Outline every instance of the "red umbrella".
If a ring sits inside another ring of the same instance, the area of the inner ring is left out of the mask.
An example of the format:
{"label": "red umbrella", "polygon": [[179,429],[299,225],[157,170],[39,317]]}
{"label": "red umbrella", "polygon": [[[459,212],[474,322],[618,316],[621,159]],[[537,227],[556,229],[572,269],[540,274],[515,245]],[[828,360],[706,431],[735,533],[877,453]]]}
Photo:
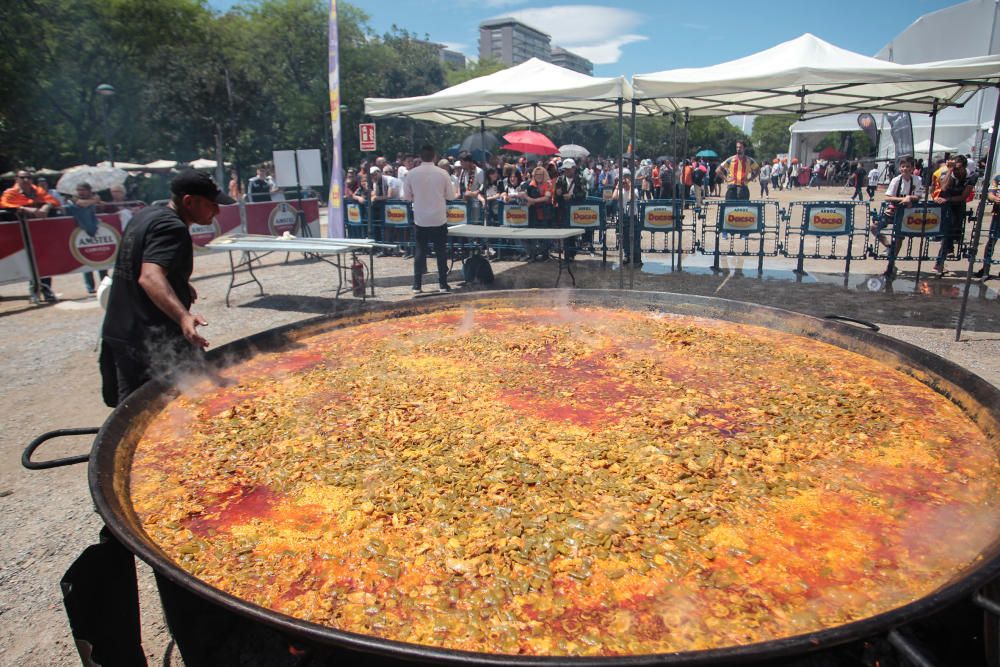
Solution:
{"label": "red umbrella", "polygon": [[818,156],[820,159],[829,160],[839,160],[844,158],[845,154],[829,145],[821,151]]}
{"label": "red umbrella", "polygon": [[550,139],[541,133],[526,130],[507,133],[503,138],[508,144],[501,147],[503,149],[540,155],[552,155],[557,153],[558,149]]}

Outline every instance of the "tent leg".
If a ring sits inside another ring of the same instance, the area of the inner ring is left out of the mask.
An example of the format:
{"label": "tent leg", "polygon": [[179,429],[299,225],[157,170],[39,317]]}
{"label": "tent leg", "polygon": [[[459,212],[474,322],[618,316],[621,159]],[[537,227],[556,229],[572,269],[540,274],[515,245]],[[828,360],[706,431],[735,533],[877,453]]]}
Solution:
{"label": "tent leg", "polygon": [[978,250],[989,185],[993,171],[997,141],[997,136],[1000,131],[1000,95],[998,99],[993,122],[993,131],[990,135],[990,142],[986,167],[981,178],[981,195],[979,201],[971,248],[969,255],[968,269],[965,281],[964,291],[956,330],[955,341],[960,342],[967,307],[974,265]]}
{"label": "tent leg", "polygon": [[[918,260],[915,284],[918,290],[922,266],[922,260],[925,248],[924,241],[925,241],[924,230],[926,227],[926,207],[928,199],[930,182],[923,183],[924,189],[924,207],[923,211],[921,233],[919,247]],[[933,105],[931,114],[932,122],[930,134],[930,143],[928,151],[927,166],[924,172],[933,175],[933,149],[936,130],[937,110],[937,101],[935,98]],[[927,249],[931,246],[927,242]],[[923,181],[923,173],[921,177]]]}
{"label": "tent leg", "polygon": [[636,149],[636,102],[633,98],[631,113],[631,151],[629,156],[633,187],[630,196],[628,228],[631,251],[630,255],[631,259],[629,267],[629,289],[634,289],[634,276],[637,259],[641,254],[641,228],[637,230],[637,208],[635,179],[636,175],[635,157]]}
{"label": "tent leg", "polygon": [[623,99],[617,99],[620,145],[618,165],[618,180],[619,204],[618,208],[619,214],[617,237],[619,248],[619,289],[624,290],[623,254],[624,242],[623,234],[625,222],[624,200],[623,177],[623,172],[624,164],[623,160],[624,148],[624,129],[623,106]]}

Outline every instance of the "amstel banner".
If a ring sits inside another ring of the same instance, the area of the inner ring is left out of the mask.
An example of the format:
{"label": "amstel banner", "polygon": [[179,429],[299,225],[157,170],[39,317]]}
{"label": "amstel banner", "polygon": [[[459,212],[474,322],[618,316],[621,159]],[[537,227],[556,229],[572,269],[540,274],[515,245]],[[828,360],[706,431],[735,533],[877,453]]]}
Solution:
{"label": "amstel banner", "polygon": [[603,217],[601,213],[602,206],[599,204],[586,204],[571,204],[569,210],[569,223],[570,227],[590,229],[601,227]]}
{"label": "amstel banner", "polygon": [[512,227],[528,227],[529,223],[529,214],[528,207],[524,205],[502,203],[501,217],[503,226]]}
{"label": "amstel banner", "polygon": [[404,227],[410,225],[412,217],[410,202],[404,201],[388,200],[384,207],[384,220],[385,224],[398,227]]}
{"label": "amstel banner", "polygon": [[850,234],[853,229],[853,206],[836,206],[813,204],[803,204],[805,223],[804,232],[813,235],[841,235]]}
{"label": "amstel banner", "polygon": [[764,223],[764,213],[762,204],[752,203],[734,203],[724,202],[719,205],[718,229],[722,232],[743,234],[758,233],[763,231]]}
{"label": "amstel banner", "polygon": [[913,236],[936,235],[941,233],[941,228],[943,213],[942,207],[938,205],[928,205],[928,206],[913,207],[904,209],[900,223],[900,233],[904,236]]}
{"label": "amstel banner", "polygon": [[[247,226],[245,233],[275,236],[281,236],[286,231],[295,235],[296,213],[300,203],[296,200],[289,201],[249,203],[245,205]],[[319,237],[320,231],[318,199],[304,199],[301,203],[306,222],[308,223],[311,236]],[[239,214],[238,205],[220,207],[219,219],[224,234],[239,226]],[[230,226],[234,218],[236,225]]]}
{"label": "amstel banner", "polygon": [[681,218],[678,207],[673,200],[651,200],[639,202],[640,209],[639,213],[642,229],[649,231],[669,232],[678,229]]}
{"label": "amstel banner", "polygon": [[468,224],[469,220],[469,204],[464,200],[451,200],[446,203],[446,221],[448,225]]}
{"label": "amstel banner", "polygon": [[[27,220],[27,228],[35,255],[38,272],[42,277],[112,268],[120,245],[122,229],[121,219],[117,213],[98,214],[98,232],[92,237],[78,226],[74,218],[67,216]],[[292,232],[295,227],[295,210],[299,202],[261,202],[246,204],[247,233],[277,236],[286,231]],[[0,222],[0,283],[30,280],[30,271],[19,222]],[[208,252],[203,248],[211,241],[240,227],[239,205],[221,206],[219,214],[210,225],[193,225],[189,228],[196,253]],[[302,208],[313,236],[319,237],[319,213],[317,199],[302,201]]]}

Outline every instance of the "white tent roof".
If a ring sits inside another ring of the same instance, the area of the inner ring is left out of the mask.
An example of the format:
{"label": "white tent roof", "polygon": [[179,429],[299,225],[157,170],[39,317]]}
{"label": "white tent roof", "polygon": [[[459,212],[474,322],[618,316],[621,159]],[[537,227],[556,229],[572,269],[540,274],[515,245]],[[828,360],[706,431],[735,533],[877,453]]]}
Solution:
{"label": "white tent roof", "polygon": [[[915,144],[913,148],[916,155],[922,155],[929,152],[930,144],[930,140],[926,139]],[[957,148],[943,145],[935,141],[933,151],[933,153],[955,153]]]}
{"label": "white tent roof", "polygon": [[205,158],[200,158],[190,162],[188,166],[196,170],[206,170],[215,169],[218,165],[217,161]]}
{"label": "white tent roof", "polygon": [[934,98],[941,104],[958,104],[979,86],[1000,81],[1000,56],[988,56],[903,66],[841,49],[808,33],[799,37],[747,57],[709,67],[678,69],[633,77],[634,95],[643,105],[659,111],[685,110],[696,116],[793,113],[805,118],[852,111],[877,111],[882,110],[930,112]]}
{"label": "white tent roof", "polygon": [[365,98],[365,112],[372,117],[399,116],[445,124],[453,124],[479,128],[481,119],[487,127],[542,124],[569,119],[582,120],[618,117],[617,100],[631,101],[631,89],[624,77],[598,78],[576,72],[534,58],[525,62],[489,75],[473,79],[429,95],[409,98]]}

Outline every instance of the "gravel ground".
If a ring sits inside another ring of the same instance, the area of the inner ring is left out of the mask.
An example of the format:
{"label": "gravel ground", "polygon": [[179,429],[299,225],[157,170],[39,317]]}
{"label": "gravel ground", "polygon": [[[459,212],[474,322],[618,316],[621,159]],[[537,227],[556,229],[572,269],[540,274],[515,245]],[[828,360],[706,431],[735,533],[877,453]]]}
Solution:
{"label": "gravel ground", "polygon": [[[101,402],[95,349],[103,310],[85,293],[80,276],[57,276],[54,287],[64,300],[55,306],[30,307],[23,284],[0,286],[0,355],[5,359],[0,394],[3,433],[0,472],[0,628],[0,665],[79,665],[61,602],[58,580],[84,547],[95,542],[101,522],[91,506],[84,465],[33,472],[22,469],[17,459],[28,441],[43,432],[58,428],[100,425],[110,412]],[[769,258],[763,277],[736,260],[715,274],[698,258],[685,259],[685,271],[671,273],[669,256],[648,255],[642,271],[624,277],[639,289],[711,295],[772,305],[816,315],[835,313],[877,322],[885,334],[916,344],[964,366],[1000,387],[1000,314],[994,288],[974,286],[964,336],[956,343],[953,329],[959,307],[957,279],[914,281],[906,264],[893,292],[870,291],[870,283],[884,267],[871,261],[857,263],[847,280],[832,263],[807,263],[808,275],[797,280],[787,262]],[[259,274],[267,294],[259,297],[252,285],[235,289],[231,309],[223,304],[229,275],[226,255],[205,255],[197,257],[195,283],[201,297],[196,309],[211,323],[204,331],[215,347],[256,332],[333,311],[333,269],[322,263],[269,256]],[[163,664],[168,642],[149,571],[140,565],[144,644],[151,664]],[[550,287],[555,279],[555,263],[496,262],[497,288]],[[408,299],[410,262],[399,258],[377,258],[377,301]],[[574,265],[578,287],[617,287],[623,274],[613,262],[603,269],[599,259],[582,256]],[[90,437],[58,440],[43,448],[43,458],[88,451]],[[359,308],[359,302],[349,296],[340,300],[341,308]]]}

